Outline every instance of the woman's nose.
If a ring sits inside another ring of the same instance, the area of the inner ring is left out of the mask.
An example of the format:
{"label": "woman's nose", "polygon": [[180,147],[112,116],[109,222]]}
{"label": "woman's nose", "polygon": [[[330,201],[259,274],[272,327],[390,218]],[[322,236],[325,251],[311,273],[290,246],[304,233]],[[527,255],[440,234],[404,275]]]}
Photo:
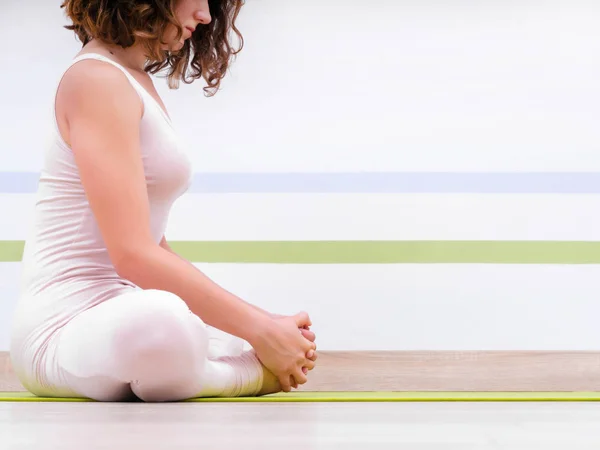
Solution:
{"label": "woman's nose", "polygon": [[194,15],[194,19],[200,23],[205,25],[210,24],[210,23],[212,19],[209,11],[207,10],[198,10],[200,11],[196,11]]}

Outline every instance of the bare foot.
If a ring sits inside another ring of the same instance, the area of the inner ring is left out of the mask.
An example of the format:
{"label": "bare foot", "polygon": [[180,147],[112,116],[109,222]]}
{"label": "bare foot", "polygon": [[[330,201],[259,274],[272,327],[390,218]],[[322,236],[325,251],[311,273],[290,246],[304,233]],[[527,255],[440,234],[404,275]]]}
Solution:
{"label": "bare foot", "polygon": [[[264,366],[262,366],[263,370],[263,384],[261,389],[257,395],[259,396],[277,393],[282,391],[280,383],[278,379]],[[306,375],[309,371],[305,368],[303,370]],[[294,389],[298,389],[298,385],[294,385]]]}
{"label": "bare foot", "polygon": [[281,386],[277,377],[270,372],[267,368],[263,366],[263,384],[261,389],[257,395],[261,396],[281,392]]}

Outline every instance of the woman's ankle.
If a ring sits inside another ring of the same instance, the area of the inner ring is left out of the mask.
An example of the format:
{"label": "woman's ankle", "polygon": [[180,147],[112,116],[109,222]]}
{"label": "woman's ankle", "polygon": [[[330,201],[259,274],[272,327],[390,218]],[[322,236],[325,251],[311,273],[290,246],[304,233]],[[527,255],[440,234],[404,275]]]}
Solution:
{"label": "woman's ankle", "polygon": [[281,392],[281,386],[278,379],[265,367],[263,365],[263,381],[262,386],[260,390],[256,396],[261,396]]}

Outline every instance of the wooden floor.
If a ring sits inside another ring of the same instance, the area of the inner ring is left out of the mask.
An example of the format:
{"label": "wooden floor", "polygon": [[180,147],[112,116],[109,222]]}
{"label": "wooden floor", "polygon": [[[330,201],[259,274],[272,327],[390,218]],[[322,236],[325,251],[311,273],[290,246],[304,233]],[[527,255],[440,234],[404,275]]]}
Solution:
{"label": "wooden floor", "polygon": [[594,403],[383,403],[247,404],[106,404],[84,403],[0,403],[0,448],[8,450],[69,450],[92,449],[129,450],[136,448],[147,450],[186,449],[237,450],[268,449],[303,450],[329,449],[362,450],[369,448],[396,450],[431,450],[436,449],[529,450],[600,449],[600,404]]}
{"label": "wooden floor", "polygon": [[[344,352],[320,352],[317,368],[310,373],[309,380],[301,389],[311,391],[600,391],[600,352],[591,352],[477,351]],[[7,352],[0,352],[0,391],[15,391],[24,390],[14,375]]]}

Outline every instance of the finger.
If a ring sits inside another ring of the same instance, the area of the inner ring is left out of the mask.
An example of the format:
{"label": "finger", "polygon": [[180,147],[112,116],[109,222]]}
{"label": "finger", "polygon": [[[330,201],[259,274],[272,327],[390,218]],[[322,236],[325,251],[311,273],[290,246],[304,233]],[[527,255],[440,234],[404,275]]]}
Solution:
{"label": "finger", "polygon": [[304,355],[305,355],[311,350],[315,351],[316,349],[316,344],[307,339],[304,339],[302,347],[301,347],[304,351]]}
{"label": "finger", "polygon": [[303,367],[302,370],[302,371],[306,376],[308,373],[309,369],[307,367]]}
{"label": "finger", "polygon": [[306,339],[312,342],[314,342],[316,338],[316,337],[315,333],[307,329],[300,329],[302,336]]}
{"label": "finger", "polygon": [[294,316],[294,320],[295,320],[298,327],[299,328],[303,328],[306,326],[311,326],[312,324],[308,315],[306,312],[300,312]]}
{"label": "finger", "polygon": [[316,361],[317,357],[317,355],[316,351],[312,350],[309,350],[306,355],[306,358],[312,361]]}
{"label": "finger", "polygon": [[[304,365],[303,369],[306,368],[308,372],[308,370],[313,370],[315,366],[316,365],[314,361],[308,359]],[[305,372],[304,372],[305,374],[307,373]]]}
{"label": "finger", "polygon": [[290,385],[295,389],[297,389],[298,388],[298,384],[294,377],[292,376],[290,376]]}
{"label": "finger", "polygon": [[306,383],[308,380],[307,376],[303,373],[303,372],[300,368],[294,373],[294,377],[297,383],[301,385]]}

